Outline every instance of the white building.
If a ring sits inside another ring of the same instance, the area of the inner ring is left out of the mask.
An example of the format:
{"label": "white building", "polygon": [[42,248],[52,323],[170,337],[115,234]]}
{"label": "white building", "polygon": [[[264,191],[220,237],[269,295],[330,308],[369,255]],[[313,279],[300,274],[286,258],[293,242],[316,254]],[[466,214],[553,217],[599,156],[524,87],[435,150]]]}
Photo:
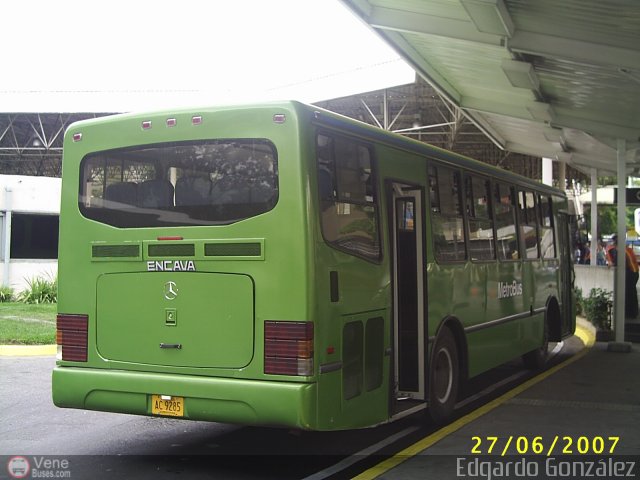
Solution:
{"label": "white building", "polygon": [[57,275],[58,230],[61,188],[61,178],[8,175],[0,175],[0,285],[7,285],[14,288],[16,292],[24,289],[29,279],[37,277],[53,278]]}

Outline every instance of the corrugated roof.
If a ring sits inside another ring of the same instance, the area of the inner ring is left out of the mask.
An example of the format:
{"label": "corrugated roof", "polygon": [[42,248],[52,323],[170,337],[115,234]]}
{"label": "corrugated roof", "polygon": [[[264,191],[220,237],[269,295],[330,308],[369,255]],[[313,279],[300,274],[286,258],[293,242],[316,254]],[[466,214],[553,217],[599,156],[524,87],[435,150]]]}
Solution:
{"label": "corrugated roof", "polygon": [[604,174],[616,172],[616,140],[625,139],[629,171],[640,169],[640,2],[627,0],[462,0],[341,0],[407,59],[420,74],[453,102],[463,109],[503,148],[525,154],[550,157],[567,163],[585,172],[594,166]]}

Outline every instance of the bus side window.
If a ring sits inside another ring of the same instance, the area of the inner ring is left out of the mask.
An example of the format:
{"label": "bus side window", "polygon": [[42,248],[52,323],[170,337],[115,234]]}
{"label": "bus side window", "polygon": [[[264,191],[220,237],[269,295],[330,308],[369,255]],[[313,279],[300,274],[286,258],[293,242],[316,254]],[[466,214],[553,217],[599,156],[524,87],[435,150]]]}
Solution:
{"label": "bus side window", "polygon": [[494,189],[494,204],[495,220],[497,236],[498,258],[501,260],[515,260],[519,258],[519,253],[515,220],[514,193],[513,187],[496,183]]}
{"label": "bus side window", "polygon": [[461,176],[459,171],[440,166],[429,168],[429,179],[431,203],[431,209],[432,229],[434,241],[434,251],[436,259],[440,262],[449,262],[462,261],[466,259],[465,234],[463,219],[461,194],[462,194]]}
{"label": "bus side window", "polygon": [[335,173],[334,149],[333,139],[327,135],[318,134],[316,141],[316,151],[318,167],[318,183],[319,195],[323,209],[333,204],[336,198],[335,183],[334,179]]}
{"label": "bus side window", "polygon": [[552,210],[552,201],[551,197],[539,195],[538,199],[540,226],[540,241],[541,257],[544,259],[555,258],[556,254]]}
{"label": "bus side window", "polygon": [[428,167],[429,188],[431,211],[434,213],[440,213],[439,189],[438,187],[436,167],[432,166]]}
{"label": "bus side window", "polygon": [[318,173],[318,185],[319,193],[321,201],[332,201],[334,197],[333,182],[333,176],[331,172],[324,166],[319,166]]}
{"label": "bus side window", "polygon": [[537,227],[538,225],[535,202],[535,197],[533,193],[529,191],[518,191],[518,207],[519,228],[522,257],[528,259],[534,259],[538,258],[538,238]]}
{"label": "bus side window", "polygon": [[373,166],[372,151],[370,147],[357,141],[336,135],[318,134],[316,138],[317,172],[317,182],[322,232],[325,241],[340,250],[376,261],[380,256],[380,248]]}
{"label": "bus side window", "polygon": [[467,215],[469,230],[469,253],[471,260],[495,260],[495,248],[493,224],[490,201],[490,187],[489,180],[475,176],[465,175],[465,186],[467,210]]}

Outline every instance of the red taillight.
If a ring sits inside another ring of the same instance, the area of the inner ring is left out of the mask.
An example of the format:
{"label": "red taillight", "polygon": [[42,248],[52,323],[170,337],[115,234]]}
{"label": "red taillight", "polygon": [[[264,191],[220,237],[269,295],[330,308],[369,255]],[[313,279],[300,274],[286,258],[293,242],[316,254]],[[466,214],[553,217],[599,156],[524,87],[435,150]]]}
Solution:
{"label": "red taillight", "polygon": [[313,340],[308,340],[304,341],[300,340],[284,340],[268,339],[265,339],[265,355],[269,357],[289,357],[312,358],[313,352]]}
{"label": "red taillight", "polygon": [[309,376],[313,374],[313,346],[314,332],[313,323],[307,322],[265,321],[265,339],[264,372],[268,374],[293,375]]}
{"label": "red taillight", "polygon": [[57,314],[57,327],[56,340],[58,345],[61,349],[61,360],[70,361],[83,362],[87,362],[88,315],[75,314]]}

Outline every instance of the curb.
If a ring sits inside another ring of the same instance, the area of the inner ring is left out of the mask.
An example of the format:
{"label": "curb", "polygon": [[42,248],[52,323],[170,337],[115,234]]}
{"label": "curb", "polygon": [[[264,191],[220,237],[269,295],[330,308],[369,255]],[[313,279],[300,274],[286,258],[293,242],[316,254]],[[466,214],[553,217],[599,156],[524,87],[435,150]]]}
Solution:
{"label": "curb", "polygon": [[0,345],[0,356],[14,356],[18,357],[29,356],[53,356],[57,354],[57,345]]}
{"label": "curb", "polygon": [[581,317],[576,317],[576,326],[575,330],[574,335],[580,339],[586,348],[591,348],[594,344],[596,340],[596,329],[590,322],[585,319]]}

